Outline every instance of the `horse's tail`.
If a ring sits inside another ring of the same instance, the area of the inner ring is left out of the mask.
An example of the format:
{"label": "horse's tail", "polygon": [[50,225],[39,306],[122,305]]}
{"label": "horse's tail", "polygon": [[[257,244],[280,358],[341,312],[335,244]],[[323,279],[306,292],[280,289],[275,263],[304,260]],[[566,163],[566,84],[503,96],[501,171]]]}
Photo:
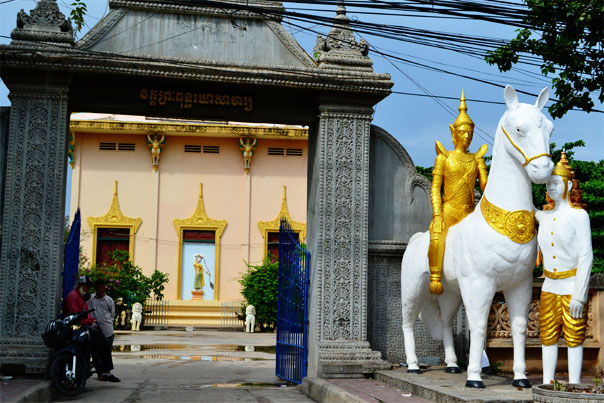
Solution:
{"label": "horse's tail", "polygon": [[432,298],[428,298],[424,303],[420,312],[420,317],[425,326],[427,327],[431,335],[434,340],[439,341],[443,339],[443,328],[442,324],[440,308],[437,300]]}

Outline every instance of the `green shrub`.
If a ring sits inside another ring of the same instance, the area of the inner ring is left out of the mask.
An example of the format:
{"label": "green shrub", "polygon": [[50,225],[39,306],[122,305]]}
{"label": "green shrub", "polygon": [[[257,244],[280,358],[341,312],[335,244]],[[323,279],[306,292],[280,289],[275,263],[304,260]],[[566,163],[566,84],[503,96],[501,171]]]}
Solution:
{"label": "green shrub", "polygon": [[163,291],[169,278],[168,274],[155,270],[150,277],[144,275],[141,267],[133,264],[129,259],[129,255],[127,251],[115,250],[109,253],[109,256],[114,263],[95,265],[87,267],[85,266],[80,269],[80,275],[87,275],[91,277],[93,281],[100,279],[104,279],[107,285],[106,292],[115,302],[120,296],[129,305],[139,301],[144,306],[146,301],[153,293],[156,300],[163,300]]}
{"label": "green shrub", "polygon": [[256,326],[262,331],[273,331],[276,325],[277,315],[278,279],[278,263],[273,256],[269,255],[264,260],[262,264],[257,266],[246,263],[248,269],[238,281],[242,287],[242,293],[244,300],[241,306],[241,311],[240,318],[245,318],[245,310],[248,305],[254,305],[256,309]]}

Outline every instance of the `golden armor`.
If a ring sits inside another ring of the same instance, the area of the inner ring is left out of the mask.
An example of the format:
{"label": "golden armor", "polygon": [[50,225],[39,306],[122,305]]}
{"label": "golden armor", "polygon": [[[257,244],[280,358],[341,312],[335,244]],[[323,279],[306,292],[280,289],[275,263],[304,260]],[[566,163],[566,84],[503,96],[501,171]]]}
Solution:
{"label": "golden armor", "polygon": [[477,177],[483,191],[487,181],[487,171],[485,162],[483,157],[487,149],[486,144],[482,145],[477,153],[468,153],[468,148],[472,140],[474,124],[468,115],[465,96],[463,91],[460,99],[459,114],[453,125],[449,125],[455,149],[450,151],[445,149],[440,142],[436,140],[436,151],[437,155],[433,171],[433,178],[431,190],[431,202],[433,210],[433,217],[430,227],[430,244],[428,252],[430,275],[430,293],[435,294],[442,294],[443,290],[441,282],[443,261],[446,236],[449,228],[459,222],[467,215],[473,211],[475,206],[474,195],[474,189]]}

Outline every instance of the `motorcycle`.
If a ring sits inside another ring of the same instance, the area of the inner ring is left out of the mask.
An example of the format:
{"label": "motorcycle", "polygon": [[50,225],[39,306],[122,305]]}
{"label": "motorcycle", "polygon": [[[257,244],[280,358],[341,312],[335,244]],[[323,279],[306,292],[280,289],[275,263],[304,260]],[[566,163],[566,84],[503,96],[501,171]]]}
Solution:
{"label": "motorcycle", "polygon": [[42,337],[46,346],[53,349],[50,360],[49,374],[52,383],[59,392],[67,396],[75,396],[84,391],[87,379],[92,375],[91,352],[91,339],[88,327],[80,325],[80,321],[88,316],[95,309],[91,309],[49,322]]}

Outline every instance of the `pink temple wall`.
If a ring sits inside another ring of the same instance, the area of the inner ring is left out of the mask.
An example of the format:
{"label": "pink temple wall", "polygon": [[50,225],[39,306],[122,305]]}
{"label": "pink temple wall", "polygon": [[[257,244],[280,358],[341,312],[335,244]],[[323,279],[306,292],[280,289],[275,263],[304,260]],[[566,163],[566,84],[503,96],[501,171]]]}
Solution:
{"label": "pink temple wall", "polygon": [[[128,217],[141,217],[142,223],[135,236],[134,261],[148,275],[156,268],[171,275],[165,291],[166,299],[178,299],[179,242],[173,220],[189,218],[195,212],[199,191],[199,182],[203,183],[203,194],[206,212],[211,219],[228,221],[221,239],[219,293],[219,300],[241,300],[237,279],[246,268],[244,260],[254,263],[262,262],[264,254],[264,240],[258,228],[258,221],[271,221],[277,217],[282,203],[283,185],[287,186],[287,200],[291,217],[298,222],[306,223],[307,140],[279,140],[259,139],[252,161],[249,179],[244,173],[242,155],[236,138],[225,138],[169,136],[161,153],[158,172],[153,172],[150,152],[143,135],[76,134],[76,165],[74,169],[71,198],[71,218],[79,205],[82,213],[82,245],[86,254],[91,258],[93,238],[86,220],[89,216],[103,216],[109,209],[113,195],[114,180],[118,180],[118,197],[122,213]],[[126,142],[135,144],[136,151],[99,151],[99,142]],[[277,147],[303,148],[303,156],[268,156],[268,146]],[[196,153],[184,153],[184,144],[201,145],[216,145],[220,147],[220,154]],[[157,210],[155,198],[160,201]]]}

